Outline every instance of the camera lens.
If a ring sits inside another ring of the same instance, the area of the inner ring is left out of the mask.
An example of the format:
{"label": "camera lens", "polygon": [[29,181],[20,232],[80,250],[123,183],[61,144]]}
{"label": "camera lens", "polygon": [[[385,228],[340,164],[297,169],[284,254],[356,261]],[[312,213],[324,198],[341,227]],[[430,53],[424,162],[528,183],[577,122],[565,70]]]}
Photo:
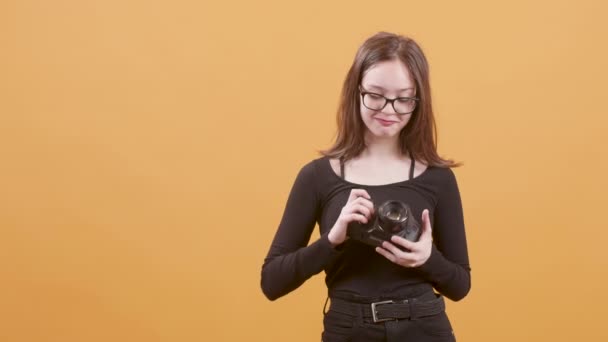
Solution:
{"label": "camera lens", "polygon": [[386,213],[386,217],[390,219],[391,220],[400,220],[401,216],[402,218],[402,214],[399,210],[395,210],[395,208],[390,208],[394,210],[391,210]]}
{"label": "camera lens", "polygon": [[380,228],[385,231],[392,232],[396,232],[402,230],[405,226],[405,222],[407,218],[407,208],[405,204],[399,201],[387,201],[381,205],[378,211],[379,217],[378,216]]}
{"label": "camera lens", "polygon": [[363,224],[356,222],[351,222],[348,227],[347,233],[349,237],[369,245],[376,246],[381,246],[384,241],[390,241],[393,235],[399,236],[413,242],[418,241],[420,234],[420,226],[416,219],[413,217],[412,210],[408,205],[403,202],[396,200],[389,200],[378,206],[372,220],[368,224]]}

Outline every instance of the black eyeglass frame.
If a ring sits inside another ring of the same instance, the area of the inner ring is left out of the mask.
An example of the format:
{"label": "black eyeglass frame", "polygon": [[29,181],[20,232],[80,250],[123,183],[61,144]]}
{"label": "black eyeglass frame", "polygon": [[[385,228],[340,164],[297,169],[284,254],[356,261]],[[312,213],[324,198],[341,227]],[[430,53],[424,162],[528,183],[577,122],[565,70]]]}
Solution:
{"label": "black eyeglass frame", "polygon": [[[417,106],[420,99],[417,97],[399,97],[392,99],[390,99],[380,94],[374,92],[370,92],[363,89],[361,85],[359,87],[359,91],[362,97],[362,104],[368,109],[376,111],[380,111],[384,109],[389,102],[396,113],[400,115],[406,115],[410,114],[414,112]],[[385,101],[383,106],[378,109],[368,107],[365,103],[364,98],[366,94],[370,94],[378,96],[384,98]],[[414,100],[415,104],[413,110],[409,112],[403,113],[397,111],[394,105],[394,101],[402,99],[409,100]]]}

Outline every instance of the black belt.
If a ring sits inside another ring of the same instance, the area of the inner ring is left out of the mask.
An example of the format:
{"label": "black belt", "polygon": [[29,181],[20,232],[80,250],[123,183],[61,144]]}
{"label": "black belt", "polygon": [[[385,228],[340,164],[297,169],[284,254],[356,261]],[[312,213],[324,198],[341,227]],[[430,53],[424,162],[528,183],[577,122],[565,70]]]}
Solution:
{"label": "black belt", "polygon": [[362,314],[364,318],[371,318],[374,323],[393,320],[406,319],[415,319],[419,317],[433,316],[442,312],[445,310],[445,303],[442,295],[432,293],[435,299],[426,300],[420,297],[401,300],[389,300],[365,304],[347,301],[339,298],[331,298],[330,310],[334,310],[343,313],[355,316]]}

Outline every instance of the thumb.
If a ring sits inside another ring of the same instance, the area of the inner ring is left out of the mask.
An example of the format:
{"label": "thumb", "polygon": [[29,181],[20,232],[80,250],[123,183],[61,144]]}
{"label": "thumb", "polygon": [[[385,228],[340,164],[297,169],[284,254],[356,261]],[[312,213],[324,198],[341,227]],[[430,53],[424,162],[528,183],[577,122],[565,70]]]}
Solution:
{"label": "thumb", "polygon": [[432,229],[430,221],[429,212],[428,208],[422,211],[422,236],[427,237],[431,237],[432,235]]}

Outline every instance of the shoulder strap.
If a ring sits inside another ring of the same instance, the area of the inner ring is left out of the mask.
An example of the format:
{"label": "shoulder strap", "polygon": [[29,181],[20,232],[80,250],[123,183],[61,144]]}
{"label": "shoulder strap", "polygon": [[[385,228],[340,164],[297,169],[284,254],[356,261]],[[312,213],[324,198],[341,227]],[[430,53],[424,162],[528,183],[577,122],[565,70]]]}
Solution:
{"label": "shoulder strap", "polygon": [[339,158],[340,166],[340,177],[343,179],[345,179],[344,168],[344,161],[343,157],[341,157]]}
{"label": "shoulder strap", "polygon": [[415,162],[415,158],[414,160],[413,155],[410,150],[410,152],[409,152],[411,163],[410,167],[409,178],[410,180],[414,178]]}

